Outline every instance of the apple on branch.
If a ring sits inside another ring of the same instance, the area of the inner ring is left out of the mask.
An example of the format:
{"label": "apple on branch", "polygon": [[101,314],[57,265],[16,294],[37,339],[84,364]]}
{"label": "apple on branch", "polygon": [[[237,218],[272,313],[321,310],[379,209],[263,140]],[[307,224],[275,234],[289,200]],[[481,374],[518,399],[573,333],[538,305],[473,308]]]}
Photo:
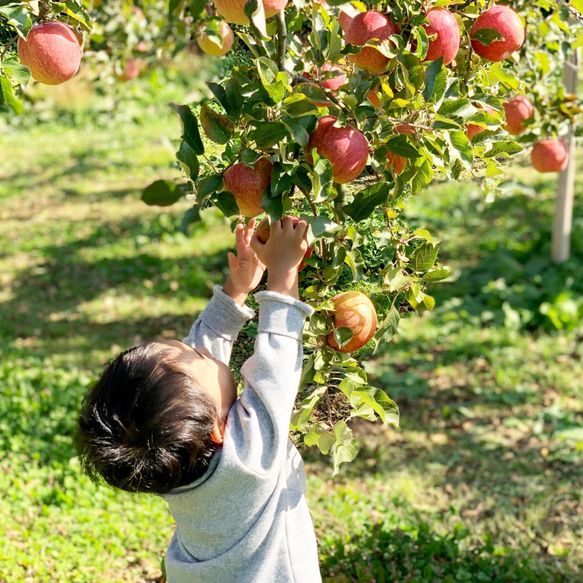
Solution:
{"label": "apple on branch", "polygon": [[[513,53],[521,47],[525,39],[525,31],[523,23],[517,13],[511,7],[504,5],[495,5],[482,13],[475,21],[470,31],[471,45],[474,51],[480,56],[488,61],[497,62],[505,60]],[[495,39],[487,45],[474,38],[477,32],[483,29],[491,29],[499,33],[502,38]]]}
{"label": "apple on branch", "polygon": [[377,315],[375,307],[371,300],[364,293],[357,291],[349,291],[338,294],[331,299],[334,305],[334,325],[335,329],[348,328],[352,332],[352,336],[346,344],[339,346],[333,330],[327,335],[327,344],[336,350],[342,352],[352,352],[365,346],[373,336],[377,327]]}
{"label": "apple on branch", "polygon": [[[477,124],[470,123],[466,125],[466,135],[471,142],[475,136],[480,133],[486,130],[487,128]],[[495,115],[495,110],[490,106],[484,103],[483,108],[484,110],[493,115]]]}
{"label": "apple on branch", "polygon": [[380,13],[372,11],[358,13],[352,18],[345,35],[346,42],[353,45],[364,47],[359,53],[349,55],[349,60],[361,69],[365,70],[372,74],[383,74],[387,69],[390,59],[383,54],[373,46],[363,46],[368,44],[375,45],[387,40],[392,35],[399,33],[400,28],[386,16]]}
{"label": "apple on branch", "polygon": [[17,49],[20,61],[30,69],[33,78],[42,83],[52,85],[58,85],[72,78],[78,71],[80,65],[82,53],[80,43],[73,30],[66,24],[56,21],[49,21],[33,26],[25,40],[19,37],[17,45]]}
{"label": "apple on branch", "polygon": [[429,46],[425,61],[434,61],[443,56],[443,62],[445,66],[450,63],[456,58],[460,44],[460,31],[458,23],[454,15],[445,8],[433,8],[427,12],[426,17],[430,23],[423,26],[428,36],[437,35],[435,39],[429,41]]}
{"label": "apple on branch", "polygon": [[[246,25],[250,24],[249,19],[245,13],[244,8],[247,0],[213,0],[217,13],[223,17],[227,22],[233,24]],[[265,18],[269,18],[275,15],[285,8],[288,0],[256,0],[263,4]]]}
{"label": "apple on branch", "polygon": [[207,33],[204,26],[201,26],[196,35],[197,43],[202,51],[213,56],[223,56],[229,52],[233,44],[234,36],[232,29],[225,21],[221,21],[218,26],[218,35],[211,35]]}
{"label": "apple on branch", "polygon": [[227,169],[224,174],[224,190],[230,192],[234,195],[237,204],[242,215],[249,218],[258,216],[265,211],[261,206],[261,198],[270,185],[271,181],[272,162],[267,157],[262,157],[256,161],[254,167],[247,166],[245,163],[238,163],[234,164]]}
{"label": "apple on branch", "polygon": [[539,172],[544,173],[560,172],[566,168],[569,160],[569,155],[568,148],[564,140],[558,139],[546,139],[535,144],[531,152],[531,161],[533,168]]}
{"label": "apple on branch", "polygon": [[335,125],[338,120],[335,116],[326,116],[318,120],[316,128],[311,135],[306,148],[306,158],[309,163],[313,163],[312,149],[316,149],[318,155],[325,158],[331,163],[334,181],[340,184],[351,182],[361,174],[365,167],[368,159],[369,145],[363,133],[349,124],[344,127],[340,127]]}
{"label": "apple on branch", "polygon": [[510,135],[520,135],[527,129],[524,122],[534,116],[534,107],[531,101],[524,95],[519,95],[512,98],[503,105],[505,111],[506,123],[503,127]]}

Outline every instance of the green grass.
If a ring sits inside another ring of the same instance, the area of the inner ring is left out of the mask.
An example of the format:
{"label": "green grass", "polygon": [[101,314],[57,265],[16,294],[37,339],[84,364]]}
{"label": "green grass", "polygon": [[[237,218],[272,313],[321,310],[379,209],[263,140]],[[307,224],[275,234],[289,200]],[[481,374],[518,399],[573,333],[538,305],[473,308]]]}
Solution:
{"label": "green grass", "polygon": [[[329,462],[311,450],[305,452],[310,502],[318,535],[323,575],[329,581],[409,581],[413,582],[486,581],[578,581],[583,565],[582,531],[583,439],[581,318],[560,297],[566,289],[576,304],[582,293],[578,269],[583,255],[583,212],[576,208],[572,261],[557,267],[548,260],[554,181],[519,168],[515,173],[535,196],[513,193],[486,205],[476,185],[435,185],[404,210],[411,223],[426,226],[442,238],[441,259],[452,267],[455,279],[432,290],[439,303],[434,313],[406,318],[396,339],[366,361],[372,382],[383,387],[400,405],[402,426],[397,430],[363,422],[354,425],[362,449],[356,461],[334,476]],[[7,127],[0,138],[0,185],[0,446],[3,452],[0,468],[0,582],[154,582],[173,527],[164,502],[154,497],[129,495],[91,484],[80,472],[72,440],[79,401],[105,362],[125,346],[152,336],[181,337],[209,298],[211,287],[225,278],[226,253],[234,242],[227,223],[211,210],[187,237],[175,231],[188,202],[169,209],[149,208],[139,201],[139,190],[154,179],[180,176],[173,160],[180,129],[176,115],[154,102],[144,114],[130,123],[123,115],[97,126],[82,124],[84,117],[69,118],[65,128],[52,120],[23,128]],[[559,315],[553,320],[544,305],[553,306]]]}

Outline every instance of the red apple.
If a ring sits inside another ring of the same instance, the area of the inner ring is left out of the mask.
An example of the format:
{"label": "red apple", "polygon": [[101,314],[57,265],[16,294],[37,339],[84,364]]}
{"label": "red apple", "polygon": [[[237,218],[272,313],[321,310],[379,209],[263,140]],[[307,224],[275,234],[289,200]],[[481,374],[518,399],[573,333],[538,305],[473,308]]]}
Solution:
{"label": "red apple", "polygon": [[344,345],[341,348],[336,341],[333,332],[330,332],[327,337],[327,344],[336,350],[343,352],[351,352],[359,349],[366,345],[373,336],[376,330],[377,324],[377,314],[374,305],[366,295],[357,291],[350,291],[338,294],[332,298],[334,305],[334,324],[335,328],[349,328],[353,334],[352,338]]}
{"label": "red apple", "polygon": [[559,172],[566,168],[569,158],[568,148],[565,142],[560,139],[547,139],[539,142],[534,145],[531,154],[531,162],[534,169],[542,173]]}
{"label": "red apple", "polygon": [[124,67],[123,72],[119,79],[123,81],[130,81],[135,79],[138,77],[143,65],[143,61],[140,59],[132,58],[127,61]]}
{"label": "red apple", "polygon": [[217,37],[212,37],[206,33],[203,25],[196,35],[197,42],[202,51],[210,55],[217,56],[223,56],[231,49],[234,39],[234,35],[232,29],[224,20],[219,23],[219,34],[222,46],[219,46],[216,41],[218,41]]}
{"label": "red apple", "polygon": [[473,49],[478,55],[487,60],[494,62],[502,61],[506,59],[514,52],[520,48],[524,42],[525,38],[525,30],[522,21],[516,12],[508,6],[504,5],[494,5],[481,14],[475,21],[470,32],[470,36],[472,39],[477,31],[483,29],[493,29],[497,31],[502,35],[502,39],[495,40],[487,46],[476,40],[471,40],[471,44]]}
{"label": "red apple", "polygon": [[[213,0],[217,13],[224,17],[228,23],[244,25],[250,25],[249,20],[243,11],[247,0]],[[287,5],[287,0],[258,0],[263,2],[264,13],[266,18],[273,16],[281,11]]]}
{"label": "red apple", "polygon": [[[475,135],[481,132],[486,130],[487,128],[479,125],[471,123],[466,125],[466,134],[469,140],[472,141]],[[491,114],[494,115],[495,113],[493,108],[486,104],[482,107]]]}
{"label": "red apple", "polygon": [[306,150],[306,159],[312,164],[312,149],[315,148],[319,155],[325,158],[331,163],[334,181],[340,184],[350,182],[359,176],[367,164],[369,146],[364,134],[349,124],[344,127],[338,127],[334,125],[337,121],[336,116],[325,116],[319,120],[316,128],[310,137]]}
{"label": "red apple", "polygon": [[534,116],[534,107],[531,101],[524,95],[519,95],[514,97],[504,104],[503,105],[505,111],[506,123],[503,128],[512,135],[519,135],[527,129],[523,124],[523,122]]}
{"label": "red apple", "polygon": [[341,10],[338,16],[338,21],[340,25],[340,26],[346,35],[346,33],[352,21],[353,17]]}
{"label": "red apple", "polygon": [[230,192],[234,195],[241,214],[246,217],[254,217],[264,212],[260,204],[261,199],[271,182],[271,177],[272,163],[268,158],[264,157],[257,160],[253,168],[250,167],[243,163],[237,163],[227,168],[224,174],[224,190]]}
{"label": "red apple", "polygon": [[33,78],[42,83],[53,85],[61,84],[74,76],[79,69],[82,53],[80,44],[73,30],[66,24],[56,21],[50,21],[33,26],[28,35],[27,40],[19,38],[17,44],[18,52],[21,62],[29,68]]}
{"label": "red apple", "polygon": [[[270,225],[267,219],[264,219],[258,226],[255,233],[259,241],[264,244],[269,240],[270,236]],[[303,258],[308,258],[312,256],[313,252],[313,246],[310,246],[306,251]],[[293,223],[295,229],[295,226],[300,219],[294,216],[289,216]],[[302,261],[299,265],[298,270],[304,269],[307,265],[306,261]]]}
{"label": "red apple", "polygon": [[454,15],[445,8],[434,8],[427,12],[426,17],[429,21],[429,25],[423,25],[429,37],[437,33],[437,38],[430,40],[428,50],[425,61],[433,61],[443,56],[444,65],[451,63],[455,58],[459,49],[460,43],[460,31],[458,23]]}
{"label": "red apple", "polygon": [[[377,12],[371,11],[358,13],[352,20],[345,35],[346,42],[357,46],[363,46],[368,43],[372,44],[376,44],[389,38],[391,35],[399,33],[400,28],[386,16]],[[360,68],[374,74],[383,74],[387,69],[390,59],[373,47],[365,47],[357,54],[353,54],[349,55],[349,60]]]}

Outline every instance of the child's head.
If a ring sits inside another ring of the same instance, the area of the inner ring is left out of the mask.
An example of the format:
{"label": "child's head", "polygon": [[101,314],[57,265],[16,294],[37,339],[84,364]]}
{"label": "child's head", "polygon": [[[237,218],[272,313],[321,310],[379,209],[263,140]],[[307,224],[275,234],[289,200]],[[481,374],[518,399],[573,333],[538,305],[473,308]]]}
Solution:
{"label": "child's head", "polygon": [[96,481],[100,476],[112,486],[130,491],[163,494],[179,486],[188,484],[204,473],[217,444],[221,443],[228,412],[236,397],[236,384],[230,371],[226,365],[212,358],[206,349],[194,349],[179,342],[151,342],[131,348],[117,356],[104,372],[85,398],[80,415],[77,442],[82,463],[89,476]]}

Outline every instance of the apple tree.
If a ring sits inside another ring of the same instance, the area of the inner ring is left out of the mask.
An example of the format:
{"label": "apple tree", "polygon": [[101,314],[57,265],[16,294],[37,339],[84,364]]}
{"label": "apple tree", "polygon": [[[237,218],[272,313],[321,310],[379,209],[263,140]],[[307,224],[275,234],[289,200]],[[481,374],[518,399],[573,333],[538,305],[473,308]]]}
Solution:
{"label": "apple tree", "polygon": [[[208,94],[198,103],[170,104],[182,123],[182,131],[176,156],[184,171],[183,182],[157,181],[144,189],[142,198],[147,204],[170,205],[186,197],[193,205],[184,215],[184,229],[208,206],[216,206],[233,222],[266,216],[271,222],[288,213],[308,220],[311,251],[300,274],[302,296],[317,310],[306,327],[306,356],[299,398],[292,425],[306,443],[332,455],[335,467],[354,458],[356,449],[348,421],[355,416],[397,425],[399,409],[385,392],[369,384],[362,359],[396,334],[401,317],[435,307],[428,285],[447,278],[450,271],[438,261],[439,239],[426,229],[412,229],[402,214],[408,200],[435,180],[477,180],[490,197],[504,178],[504,168],[509,158],[531,147],[536,170],[556,172],[566,163],[561,138],[582,112],[577,97],[566,93],[560,81],[566,60],[583,42],[581,15],[583,1],[523,0],[497,4],[487,0],[399,0],[370,2],[335,0],[169,0],[162,11],[149,11],[154,2],[139,2],[145,29],[154,30],[147,42],[172,55],[197,41],[201,50],[220,58],[236,46],[243,58],[224,77],[208,79]],[[7,26],[25,37],[31,27],[25,3],[15,3],[16,18],[0,7],[0,38],[7,43]],[[87,25],[86,10],[72,0],[49,4],[61,20]],[[108,51],[124,51],[123,43],[108,40],[107,3],[97,7],[89,11]],[[12,55],[7,66],[3,62],[0,82],[25,83],[26,71]]]}

